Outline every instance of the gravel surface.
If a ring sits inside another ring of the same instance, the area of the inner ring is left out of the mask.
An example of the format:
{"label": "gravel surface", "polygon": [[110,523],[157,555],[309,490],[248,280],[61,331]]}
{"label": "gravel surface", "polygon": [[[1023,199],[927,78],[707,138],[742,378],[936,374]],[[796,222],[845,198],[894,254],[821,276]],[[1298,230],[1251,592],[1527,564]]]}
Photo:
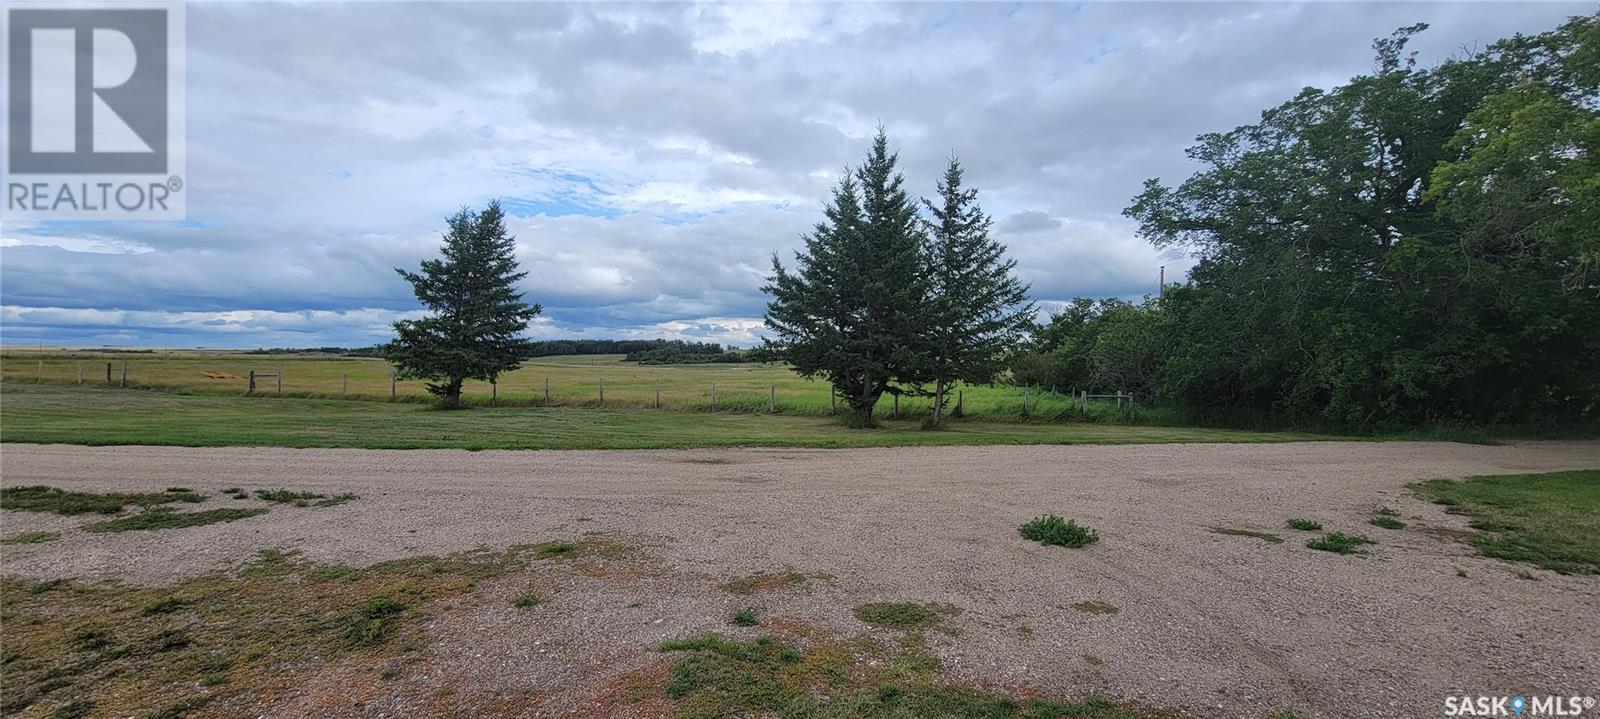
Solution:
{"label": "gravel surface", "polygon": [[[1093,692],[1200,716],[1262,716],[1291,707],[1305,717],[1442,717],[1445,695],[1600,695],[1600,577],[1565,576],[1484,558],[1436,529],[1465,529],[1465,520],[1411,496],[1405,485],[1421,479],[1600,467],[1600,442],[1557,442],[1483,446],[1436,443],[1324,443],[946,448],[511,452],[228,449],[3,445],[0,476],[6,486],[36,484],[90,490],[193,488],[210,493],[231,486],[357,493],[357,501],[322,509],[275,508],[269,514],[226,524],[152,532],[86,534],[82,517],[3,511],[3,532],[61,530],[59,542],[0,547],[4,575],[160,584],[238,566],[264,548],[296,549],[312,561],[358,565],[411,556],[570,538],[597,531],[637,548],[628,559],[597,567],[563,566],[539,578],[547,601],[520,613],[505,602],[523,586],[488,586],[429,621],[429,661],[399,680],[352,691],[351,677],[372,674],[355,659],[322,673],[269,716],[413,716],[458,714],[469,700],[479,715],[623,716],[660,710],[615,707],[604,699],[620,680],[662,668],[655,642],[707,630],[752,637],[758,631],[727,626],[731,610],[758,605],[765,615],[850,635],[872,632],[850,609],[871,601],[944,602],[964,610],[928,641],[952,679],[1007,691],[1076,697]],[[1044,512],[1060,514],[1098,529],[1100,542],[1078,551],[1042,546],[1019,539],[1016,525]],[[1361,557],[1307,550],[1308,534],[1283,527],[1289,517],[1318,519],[1327,530],[1363,533],[1380,541]],[[751,597],[717,588],[738,576],[788,570],[811,579]],[[1365,524],[1378,506],[1395,508],[1410,527],[1393,532]],[[1217,527],[1281,534],[1283,543],[1214,533]],[[1088,600],[1114,605],[1116,613],[1093,614],[1072,607]],[[202,506],[248,506],[255,503],[214,498]]]}

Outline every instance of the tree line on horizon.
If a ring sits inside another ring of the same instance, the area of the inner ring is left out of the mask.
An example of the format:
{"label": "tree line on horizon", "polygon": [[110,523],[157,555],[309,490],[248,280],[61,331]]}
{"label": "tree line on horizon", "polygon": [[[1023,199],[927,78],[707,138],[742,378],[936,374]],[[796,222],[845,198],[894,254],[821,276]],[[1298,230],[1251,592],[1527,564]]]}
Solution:
{"label": "tree line on horizon", "polygon": [[[830,383],[855,425],[870,426],[882,394],[931,396],[934,427],[942,423],[950,386],[1001,381],[1055,389],[1088,388],[1134,391],[1196,420],[1236,423],[1292,423],[1344,428],[1443,422],[1483,424],[1591,421],[1600,413],[1600,38],[1600,14],[1574,18],[1546,33],[1507,38],[1429,68],[1418,67],[1406,43],[1427,26],[1418,23],[1375,42],[1375,70],[1329,90],[1308,88],[1247,126],[1201,135],[1187,153],[1201,168],[1175,187],[1150,179],[1124,212],[1152,245],[1186,250],[1199,260],[1187,279],[1142,302],[1077,298],[1042,324],[982,211],[958,161],[951,158],[933,200],[913,200],[881,127],[862,165],[846,171],[790,268],[774,255],[765,322],[772,335],[754,354]],[[396,323],[397,338],[384,351],[405,377],[422,377],[445,405],[459,405],[463,379],[493,380],[528,356],[530,342],[519,335],[539,310],[513,288],[520,278],[498,203],[450,217],[441,259],[424,261],[420,274],[399,270],[433,315]]]}

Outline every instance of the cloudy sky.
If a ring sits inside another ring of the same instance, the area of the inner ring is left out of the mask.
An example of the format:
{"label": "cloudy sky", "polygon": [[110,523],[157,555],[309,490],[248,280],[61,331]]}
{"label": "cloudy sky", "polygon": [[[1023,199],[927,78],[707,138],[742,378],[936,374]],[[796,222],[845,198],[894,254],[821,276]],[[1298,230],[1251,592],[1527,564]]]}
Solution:
{"label": "cloudy sky", "polygon": [[1593,12],[1593,3],[1097,3],[715,5],[521,4],[190,5],[188,23],[188,222],[5,224],[0,234],[0,342],[239,347],[373,344],[390,338],[388,323],[418,311],[408,286],[391,268],[412,267],[435,250],[445,214],[498,196],[512,214],[529,299],[545,305],[534,337],[681,337],[747,345],[756,340],[765,299],[758,289],[774,250],[787,256],[814,222],[842,168],[859,160],[880,122],[899,151],[911,189],[929,196],[945,157],[958,154],[1037,300],[1153,293],[1160,264],[1176,278],[1189,263],[1142,244],[1120,212],[1147,176],[1181,180],[1191,168],[1182,152],[1196,134],[1245,124],[1306,85],[1327,87],[1371,69],[1370,40],[1417,20],[1433,26],[1412,45],[1427,64],[1512,33],[1548,30],[1570,15]]}

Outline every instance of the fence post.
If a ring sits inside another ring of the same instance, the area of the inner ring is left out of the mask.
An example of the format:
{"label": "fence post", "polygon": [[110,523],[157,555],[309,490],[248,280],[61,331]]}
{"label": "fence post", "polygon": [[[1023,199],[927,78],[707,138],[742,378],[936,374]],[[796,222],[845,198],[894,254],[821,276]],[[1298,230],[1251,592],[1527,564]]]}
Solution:
{"label": "fence post", "polygon": [[711,382],[711,392],[710,399],[712,408],[716,406],[716,384]]}
{"label": "fence post", "polygon": [[281,396],[282,390],[282,371],[280,367],[276,372],[276,394]]}
{"label": "fence post", "polygon": [[490,379],[491,389],[491,406],[497,405],[497,379]]}
{"label": "fence post", "polygon": [[893,394],[893,408],[891,418],[899,418],[900,412],[900,394]]}
{"label": "fence post", "polygon": [[77,384],[82,385],[83,383],[83,364],[81,361],[77,363]]}
{"label": "fence post", "polygon": [[256,373],[253,369],[249,371],[247,390],[247,395],[253,394],[256,388]]}
{"label": "fence post", "polygon": [[107,361],[106,366],[106,383],[108,386],[112,385],[113,381],[112,375],[113,363]]}
{"label": "fence post", "polygon": [[598,382],[599,390],[599,401],[603,406],[604,400],[604,384],[603,377],[601,377]]}
{"label": "fence post", "polygon": [[657,378],[654,383],[655,395],[655,409],[661,409],[660,381],[659,378]]}
{"label": "fence post", "polygon": [[348,380],[347,375],[341,375],[341,398],[347,397],[348,391]]}
{"label": "fence post", "polygon": [[1080,390],[1080,409],[1083,414],[1087,414],[1088,405],[1087,398],[1088,400],[1087,390]]}
{"label": "fence post", "polygon": [[397,372],[395,368],[391,366],[391,401],[394,401],[397,397]]}
{"label": "fence post", "polygon": [[122,364],[121,384],[122,388],[127,386],[128,372],[128,363],[125,359]]}
{"label": "fence post", "polygon": [[550,396],[550,382],[548,378],[545,378],[544,381],[543,395],[545,403],[548,403]]}
{"label": "fence post", "polygon": [[837,415],[837,392],[830,392],[830,415]]}
{"label": "fence post", "polygon": [[1023,407],[1023,415],[1025,416],[1029,414],[1030,408],[1030,398],[1031,388],[1025,388]]}
{"label": "fence post", "polygon": [[43,362],[42,357],[37,361],[36,380],[42,380],[43,370]]}
{"label": "fence post", "polygon": [[768,413],[770,414],[775,412],[775,384],[769,386],[769,400]]}
{"label": "fence post", "polygon": [[958,390],[958,398],[955,409],[955,416],[962,416],[964,412],[964,390]]}

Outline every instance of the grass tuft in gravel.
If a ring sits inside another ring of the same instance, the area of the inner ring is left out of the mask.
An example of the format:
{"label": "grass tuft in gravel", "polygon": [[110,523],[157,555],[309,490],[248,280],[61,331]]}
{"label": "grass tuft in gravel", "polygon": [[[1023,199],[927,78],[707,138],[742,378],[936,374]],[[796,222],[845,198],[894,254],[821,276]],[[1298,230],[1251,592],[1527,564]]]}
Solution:
{"label": "grass tuft in gravel", "polygon": [[85,525],[84,531],[99,533],[193,527],[248,518],[266,513],[267,509],[243,509],[237,508],[209,510],[197,512],[181,513],[163,506],[154,506],[139,514]]}
{"label": "grass tuft in gravel", "polygon": [[1286,527],[1301,531],[1316,531],[1322,529],[1322,525],[1318,522],[1313,520],[1301,518],[1292,518],[1286,521]]}
{"label": "grass tuft in gravel", "polygon": [[752,608],[745,608],[734,612],[729,621],[734,625],[748,627],[759,625],[760,621],[756,610]]}
{"label": "grass tuft in gravel", "polygon": [[1564,574],[1600,574],[1600,469],[1542,474],[1479,476],[1460,481],[1434,480],[1413,486],[1420,494],[1472,519],[1470,526],[1479,531],[1460,536],[1484,555],[1510,561],[1523,562]]}
{"label": "grass tuft in gravel", "polygon": [[1083,547],[1098,541],[1098,534],[1093,530],[1078,524],[1073,520],[1067,520],[1055,515],[1041,516],[1024,524],[1019,527],[1019,533],[1026,539],[1039,542],[1044,545],[1074,548]]}
{"label": "grass tuft in gravel", "polygon": [[48,531],[33,531],[31,532],[22,532],[0,540],[0,544],[7,545],[32,544],[41,543],[59,540],[61,535],[60,532]]}
{"label": "grass tuft in gravel", "polygon": [[298,507],[326,507],[335,506],[357,498],[354,494],[344,493],[331,496],[305,491],[297,491],[285,489],[256,490],[254,494],[259,499],[278,503],[291,504]]}
{"label": "grass tuft in gravel", "polygon": [[388,597],[377,597],[368,600],[356,609],[341,616],[337,621],[343,625],[344,644],[353,648],[364,648],[379,645],[392,635],[400,622],[400,615],[405,611],[405,605]]}
{"label": "grass tuft in gravel", "polygon": [[1081,612],[1098,615],[1107,615],[1116,614],[1120,609],[1114,605],[1103,601],[1092,600],[1075,603],[1070,606],[1074,609]]}
{"label": "grass tuft in gravel", "polygon": [[185,502],[196,503],[204,501],[204,496],[188,490],[175,491],[132,493],[102,493],[69,491],[41,485],[0,488],[0,509],[47,512],[70,516],[93,513],[114,514],[129,505],[147,507],[174,502]]}
{"label": "grass tuft in gravel", "polygon": [[1378,542],[1359,535],[1347,535],[1339,532],[1335,532],[1316,539],[1310,540],[1305,544],[1308,548],[1345,555],[1360,553],[1359,547],[1368,544],[1374,544]]}
{"label": "grass tuft in gravel", "polygon": [[1241,529],[1213,527],[1209,530],[1213,533],[1234,536],[1241,536],[1259,539],[1269,543],[1280,543],[1284,540],[1278,535],[1269,533]]}
{"label": "grass tuft in gravel", "polygon": [[1148,715],[1097,696],[1071,704],[1040,699],[1020,700],[950,684],[939,675],[939,661],[916,643],[887,646],[868,640],[813,642],[803,650],[770,636],[746,642],[732,641],[712,634],[661,643],[661,651],[686,654],[671,667],[663,692],[677,702],[673,716],[683,719],[744,716],[845,717],[856,719],[901,719],[913,717],[944,717],[955,719],[1145,719]]}
{"label": "grass tuft in gravel", "polygon": [[1368,521],[1370,525],[1386,529],[1399,530],[1406,528],[1407,524],[1390,516],[1375,516]]}
{"label": "grass tuft in gravel", "polygon": [[171,595],[161,598],[145,606],[141,611],[141,616],[152,616],[160,614],[166,614],[174,612],[184,607],[188,603],[182,598],[175,595]]}
{"label": "grass tuft in gravel", "polygon": [[868,624],[886,628],[903,629],[933,627],[942,623],[945,617],[960,613],[960,609],[951,605],[939,604],[897,603],[869,603],[857,607],[854,611],[855,617]]}
{"label": "grass tuft in gravel", "polygon": [[540,600],[534,591],[529,590],[522,593],[512,601],[512,606],[518,608],[525,608],[532,607],[538,604]]}

